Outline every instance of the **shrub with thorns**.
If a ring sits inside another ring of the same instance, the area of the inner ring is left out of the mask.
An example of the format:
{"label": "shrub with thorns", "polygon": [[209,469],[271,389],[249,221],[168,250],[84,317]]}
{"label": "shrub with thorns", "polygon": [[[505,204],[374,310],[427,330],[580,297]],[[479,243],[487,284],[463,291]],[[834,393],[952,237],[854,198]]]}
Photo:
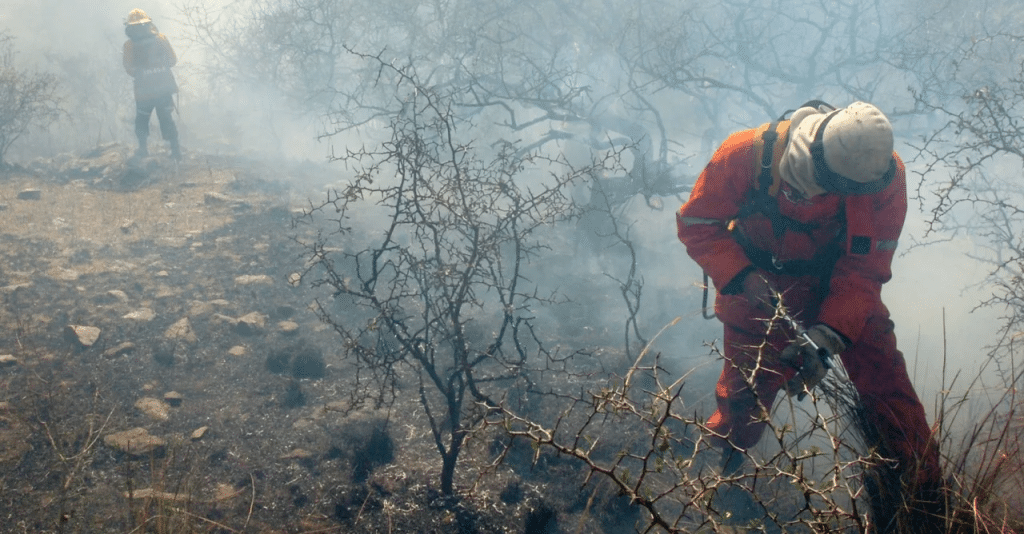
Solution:
{"label": "shrub with thorns", "polygon": [[[780,402],[773,417],[764,409],[768,437],[755,449],[742,451],[748,468],[736,473],[722,473],[718,467],[719,449],[711,443],[716,436],[682,399],[688,375],[666,382],[659,354],[652,354],[649,344],[621,378],[566,401],[554,420],[543,422],[508,409],[488,420],[513,436],[537,444],[537,455],[543,447],[580,460],[589,472],[588,480],[595,474],[612,481],[618,490],[647,513],[638,532],[734,532],[736,528],[767,532],[818,531],[868,531],[873,528],[864,486],[867,473],[874,474],[887,461],[864,418],[853,386],[841,371],[831,374],[806,403]],[[757,513],[741,515],[721,504],[721,494],[732,489],[749,495]],[[640,386],[639,375],[653,376],[653,387]],[[721,356],[718,348],[711,344],[711,354]]]}
{"label": "shrub with thorns", "polygon": [[[378,65],[381,88],[391,87],[400,106],[393,111],[389,129],[392,136],[378,147],[349,151],[339,159],[357,171],[351,182],[308,211],[308,220],[323,225],[317,241],[307,244],[313,286],[330,289],[330,298],[316,301],[320,317],[341,336],[346,356],[357,368],[353,403],[370,400],[382,404],[398,395],[403,369],[409,370],[441,461],[441,494],[453,495],[455,465],[470,430],[486,410],[499,405],[493,396],[527,379],[532,359],[541,367],[562,359],[557,350],[549,350],[536,329],[533,308],[555,302],[560,298],[523,274],[525,267],[546,249],[540,237],[545,227],[576,217],[579,213],[567,189],[616,163],[617,154],[586,168],[574,168],[562,159],[520,154],[514,143],[501,142],[482,148],[465,139],[474,134],[473,125],[459,120],[446,95],[434,92],[418,79],[413,67],[399,68],[376,57],[362,56]],[[350,252],[332,248],[341,240],[357,241],[361,236],[352,235],[351,218],[383,215],[378,230]]]}
{"label": "shrub with thorns", "polygon": [[57,119],[61,111],[60,105],[61,101],[57,93],[58,85],[56,77],[52,74],[33,72],[20,68],[16,63],[12,37],[4,31],[0,31],[0,170],[5,166],[4,157],[11,145],[25,134],[34,126],[45,128]]}

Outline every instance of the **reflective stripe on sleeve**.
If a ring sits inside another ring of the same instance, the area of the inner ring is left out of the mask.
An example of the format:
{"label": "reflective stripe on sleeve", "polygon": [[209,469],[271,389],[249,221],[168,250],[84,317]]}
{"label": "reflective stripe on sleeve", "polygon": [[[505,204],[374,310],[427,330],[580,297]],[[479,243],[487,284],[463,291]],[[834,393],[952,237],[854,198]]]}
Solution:
{"label": "reflective stripe on sleeve", "polygon": [[876,250],[881,251],[891,251],[897,248],[898,240],[878,240],[876,246]]}
{"label": "reflective stripe on sleeve", "polygon": [[694,225],[724,225],[726,221],[718,219],[703,218],[693,217],[680,217],[679,221],[685,225],[689,226]]}

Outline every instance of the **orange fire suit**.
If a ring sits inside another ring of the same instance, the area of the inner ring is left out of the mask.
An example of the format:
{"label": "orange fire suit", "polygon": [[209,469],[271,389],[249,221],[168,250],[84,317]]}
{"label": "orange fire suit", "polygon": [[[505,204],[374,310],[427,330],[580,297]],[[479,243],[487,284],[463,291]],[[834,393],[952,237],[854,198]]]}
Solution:
{"label": "orange fire suit", "polygon": [[908,377],[903,356],[897,348],[893,322],[880,296],[882,285],[891,278],[891,263],[907,210],[905,167],[896,155],[897,172],[891,183],[879,193],[857,196],[825,194],[806,199],[778,177],[778,158],[785,148],[787,128],[782,128],[776,146],[773,170],[778,209],[775,218],[760,212],[735,220],[757,186],[761,164],[754,144],[761,130],[743,130],[727,138],[701,174],[689,198],[677,213],[678,236],[689,254],[707,273],[717,289],[715,312],[724,324],[723,348],[725,364],[716,389],[717,410],[707,422],[710,429],[733,446],[744,449],[757,444],[778,391],[796,371],[778,362],[778,355],[795,337],[787,325],[767,322],[769,313],[752,306],[742,294],[742,278],[748,274],[764,276],[775,290],[781,292],[788,311],[804,325],[825,324],[844,337],[848,348],[840,355],[868,416],[878,430],[885,449],[897,459],[900,471],[914,473],[919,483],[936,483],[941,476],[937,452],[923,408]]}

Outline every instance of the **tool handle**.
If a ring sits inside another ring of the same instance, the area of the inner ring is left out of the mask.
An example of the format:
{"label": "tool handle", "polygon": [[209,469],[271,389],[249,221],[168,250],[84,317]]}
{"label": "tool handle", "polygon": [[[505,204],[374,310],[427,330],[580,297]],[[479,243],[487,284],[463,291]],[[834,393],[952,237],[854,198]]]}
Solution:
{"label": "tool handle", "polygon": [[[827,348],[821,347],[814,342],[805,330],[799,334],[810,347],[815,351],[815,353],[820,360],[827,371],[832,369],[832,365],[830,360],[831,354]],[[805,400],[807,393],[805,392],[800,392],[797,396],[799,401]]]}

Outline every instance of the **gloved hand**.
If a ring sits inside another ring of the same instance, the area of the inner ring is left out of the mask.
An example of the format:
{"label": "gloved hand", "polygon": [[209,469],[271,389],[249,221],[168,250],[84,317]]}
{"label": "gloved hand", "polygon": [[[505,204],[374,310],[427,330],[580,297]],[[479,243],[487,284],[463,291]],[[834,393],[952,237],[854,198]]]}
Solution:
{"label": "gloved hand", "polygon": [[747,274],[742,283],[743,291],[743,295],[751,306],[766,311],[774,311],[775,294],[769,284],[761,272],[754,270]]}
{"label": "gloved hand", "polygon": [[[801,394],[805,391],[810,391],[820,383],[827,374],[827,369],[821,358],[805,339],[800,338],[789,345],[781,353],[780,358],[783,363],[797,369],[798,373],[788,381],[785,387],[787,394],[791,396]],[[827,351],[829,356],[836,355],[842,352],[846,347],[840,335],[827,326],[819,324],[811,327],[806,332],[808,336],[818,347]]]}

